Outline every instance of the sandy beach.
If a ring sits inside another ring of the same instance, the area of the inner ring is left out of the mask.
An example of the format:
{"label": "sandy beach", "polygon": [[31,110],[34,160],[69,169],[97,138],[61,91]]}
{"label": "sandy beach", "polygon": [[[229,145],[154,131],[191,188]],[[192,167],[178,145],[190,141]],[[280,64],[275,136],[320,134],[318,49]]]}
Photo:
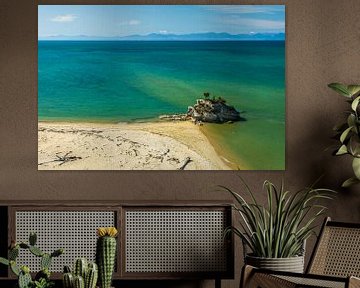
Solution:
{"label": "sandy beach", "polygon": [[190,122],[169,122],[102,124],[103,123],[38,122],[38,170],[176,170],[180,169],[187,170],[230,170],[231,168],[221,159],[199,127]]}

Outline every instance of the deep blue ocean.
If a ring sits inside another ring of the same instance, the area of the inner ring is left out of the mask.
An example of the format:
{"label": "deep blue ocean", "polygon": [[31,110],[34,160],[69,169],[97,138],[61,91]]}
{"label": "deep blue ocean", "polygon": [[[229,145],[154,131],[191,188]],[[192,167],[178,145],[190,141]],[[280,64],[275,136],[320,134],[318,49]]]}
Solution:
{"label": "deep blue ocean", "polygon": [[285,170],[285,41],[167,41],[163,42],[142,41],[38,41],[38,111],[39,121],[83,121],[96,122],[151,121],[157,120],[160,114],[185,113],[190,106],[207,91],[213,96],[221,96],[238,109],[246,120],[232,124],[206,124],[202,128],[217,150],[234,165],[242,169],[260,170]]}

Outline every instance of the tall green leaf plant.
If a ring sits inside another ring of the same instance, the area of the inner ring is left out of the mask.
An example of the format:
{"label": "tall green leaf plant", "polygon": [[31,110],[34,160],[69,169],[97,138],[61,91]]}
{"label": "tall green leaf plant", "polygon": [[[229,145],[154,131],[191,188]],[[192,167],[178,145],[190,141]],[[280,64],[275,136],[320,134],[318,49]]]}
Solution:
{"label": "tall green leaf plant", "polygon": [[332,83],[328,85],[328,86],[339,94],[347,98],[347,101],[350,105],[350,109],[346,111],[347,117],[346,121],[334,127],[334,131],[336,131],[339,141],[339,145],[333,154],[337,156],[348,155],[352,156],[352,168],[355,175],[343,182],[342,187],[348,187],[354,184],[360,183],[360,111],[359,103],[360,101],[360,85],[346,85],[339,83]]}
{"label": "tall green leaf plant", "polygon": [[265,206],[260,204],[247,184],[242,180],[244,184],[246,194],[250,197],[251,201],[247,201],[238,193],[224,186],[219,186],[230,193],[234,198],[236,203],[232,206],[240,215],[239,227],[232,226],[227,228],[225,234],[232,232],[241,238],[244,244],[248,246],[252,252],[252,256],[270,258],[285,258],[298,256],[302,254],[304,242],[314,233],[314,229],[317,227],[316,220],[325,213],[326,207],[319,204],[319,200],[331,199],[334,191],[327,189],[323,189],[305,188],[294,193],[285,190],[282,182],[279,190],[274,184],[267,180],[263,183],[267,196],[267,202]]}

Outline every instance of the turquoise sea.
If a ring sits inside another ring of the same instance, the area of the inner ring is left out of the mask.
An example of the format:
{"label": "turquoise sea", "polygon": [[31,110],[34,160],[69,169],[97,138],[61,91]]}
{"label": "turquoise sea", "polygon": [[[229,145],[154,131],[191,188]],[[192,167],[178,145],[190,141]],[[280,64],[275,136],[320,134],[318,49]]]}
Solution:
{"label": "turquoise sea", "polygon": [[246,120],[232,124],[206,124],[202,128],[219,153],[232,162],[233,167],[252,170],[285,170],[285,41],[279,41],[114,41],[38,41],[38,115],[40,121],[73,121],[106,122],[157,121],[160,114],[182,113],[207,91],[214,96],[221,96],[238,109]]}

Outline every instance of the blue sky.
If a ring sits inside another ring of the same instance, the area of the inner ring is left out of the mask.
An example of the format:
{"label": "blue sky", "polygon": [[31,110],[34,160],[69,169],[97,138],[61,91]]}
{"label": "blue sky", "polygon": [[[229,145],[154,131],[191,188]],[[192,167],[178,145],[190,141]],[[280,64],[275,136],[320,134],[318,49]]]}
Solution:
{"label": "blue sky", "polygon": [[60,35],[74,36],[79,35],[108,37],[119,36],[124,36],[136,34],[144,35],[152,33],[162,33],[181,34],[215,32],[226,32],[232,34],[271,33],[285,32],[285,5],[280,5],[38,5],[38,37],[46,37]]}

